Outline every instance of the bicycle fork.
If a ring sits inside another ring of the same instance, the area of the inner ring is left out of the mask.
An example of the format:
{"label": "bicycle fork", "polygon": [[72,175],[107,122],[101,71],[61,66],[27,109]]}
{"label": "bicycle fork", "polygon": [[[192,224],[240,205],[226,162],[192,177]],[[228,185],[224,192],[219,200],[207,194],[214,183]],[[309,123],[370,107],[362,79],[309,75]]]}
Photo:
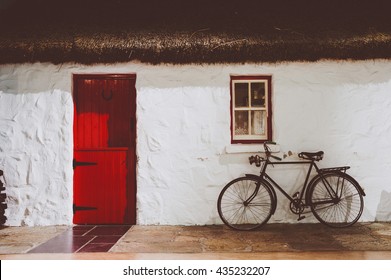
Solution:
{"label": "bicycle fork", "polygon": [[256,185],[256,187],[254,191],[243,203],[243,204],[245,207],[249,205],[256,196],[258,193],[260,186],[260,182],[257,182]]}

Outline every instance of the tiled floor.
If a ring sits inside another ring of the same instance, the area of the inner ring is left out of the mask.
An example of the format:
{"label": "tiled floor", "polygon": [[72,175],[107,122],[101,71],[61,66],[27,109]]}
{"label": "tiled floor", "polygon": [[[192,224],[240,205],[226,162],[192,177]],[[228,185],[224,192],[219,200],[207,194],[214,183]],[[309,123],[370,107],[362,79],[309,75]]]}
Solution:
{"label": "tiled floor", "polygon": [[341,229],[330,228],[319,224],[299,224],[268,224],[260,230],[248,232],[240,232],[232,230],[222,225],[210,226],[145,226],[141,225],[129,226],[83,226],[15,227],[0,227],[0,259],[175,259],[384,259],[391,260],[391,223],[359,223],[349,228]]}
{"label": "tiled floor", "polygon": [[95,226],[91,225],[78,225],[80,226],[75,226],[59,235],[36,247],[27,252],[30,253],[69,253],[92,252],[108,252],[115,243],[129,230],[131,226],[117,225],[110,226],[102,225]]}

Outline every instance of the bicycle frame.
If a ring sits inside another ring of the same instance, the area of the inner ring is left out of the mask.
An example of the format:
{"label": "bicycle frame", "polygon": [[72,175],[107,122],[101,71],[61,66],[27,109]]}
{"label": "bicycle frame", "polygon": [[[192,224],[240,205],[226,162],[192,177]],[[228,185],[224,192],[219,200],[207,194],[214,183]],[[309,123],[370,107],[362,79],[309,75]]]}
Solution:
{"label": "bicycle frame", "polygon": [[314,168],[319,175],[320,171],[320,170],[314,161],[309,160],[301,161],[276,162],[271,162],[267,159],[260,172],[260,177],[263,178],[269,182],[272,186],[276,188],[287,198],[292,202],[296,199],[298,199],[290,195],[272,178],[266,173],[266,170],[269,164],[276,165],[309,165],[305,180],[303,185],[301,189],[300,196],[297,198],[301,201],[302,201],[305,193],[308,188],[309,184],[309,178]]}
{"label": "bicycle frame", "polygon": [[[282,162],[272,162],[267,158],[260,172],[259,178],[266,180],[271,186],[271,190],[273,194],[275,201],[275,206],[273,210],[273,213],[276,207],[277,201],[276,194],[273,188],[277,188],[291,203],[304,202],[302,206],[306,207],[309,206],[307,202],[307,195],[307,191],[310,186],[315,179],[322,176],[321,170],[335,170],[339,169],[344,170],[349,167],[334,168],[326,169],[321,169],[316,165],[315,160],[292,161]],[[299,197],[292,196],[287,193],[277,182],[266,173],[266,170],[269,164],[273,165],[309,165],[305,180],[300,193]],[[322,179],[330,195],[334,199],[331,201],[326,201],[320,202],[325,204],[333,201],[338,198],[337,191],[334,191],[327,181]],[[245,202],[245,204],[249,204],[257,194],[259,189],[259,184],[254,192]],[[309,180],[310,176],[314,169],[317,174],[310,182]],[[246,176],[250,177],[254,176],[259,177],[251,174],[246,174]]]}
{"label": "bicycle frame", "polygon": [[[303,185],[301,189],[299,200],[302,201],[307,189],[310,184],[308,184],[309,179],[314,167],[318,174],[319,173],[319,169],[315,162],[310,160],[302,161],[275,162],[272,162],[267,159],[263,165],[259,177],[266,180],[272,187],[280,191],[285,197],[289,199],[289,201],[294,202],[296,198],[290,195],[271,177],[265,172],[269,164],[273,165],[309,165],[306,177]],[[249,204],[254,196],[255,197],[258,191],[259,187],[257,187],[252,197],[251,195],[247,201]],[[251,176],[251,174],[246,174],[246,176]],[[275,192],[273,191],[273,192],[275,196]],[[275,197],[276,201],[278,199]]]}

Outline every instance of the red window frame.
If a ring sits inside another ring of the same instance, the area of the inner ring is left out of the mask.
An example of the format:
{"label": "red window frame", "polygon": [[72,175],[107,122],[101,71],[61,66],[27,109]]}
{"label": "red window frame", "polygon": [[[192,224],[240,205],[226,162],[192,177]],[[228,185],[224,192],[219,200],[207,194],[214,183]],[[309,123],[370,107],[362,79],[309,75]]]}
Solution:
{"label": "red window frame", "polygon": [[[266,141],[272,141],[272,76],[270,75],[230,75],[230,93],[231,99],[230,103],[231,123],[231,144],[245,144],[262,143]],[[267,98],[266,104],[265,106],[267,115],[266,122],[266,138],[262,139],[251,139],[248,137],[250,139],[235,139],[234,128],[234,87],[235,81],[246,81],[251,82],[251,80],[258,81],[263,79],[266,83],[266,88],[267,92],[265,94],[265,98]]]}

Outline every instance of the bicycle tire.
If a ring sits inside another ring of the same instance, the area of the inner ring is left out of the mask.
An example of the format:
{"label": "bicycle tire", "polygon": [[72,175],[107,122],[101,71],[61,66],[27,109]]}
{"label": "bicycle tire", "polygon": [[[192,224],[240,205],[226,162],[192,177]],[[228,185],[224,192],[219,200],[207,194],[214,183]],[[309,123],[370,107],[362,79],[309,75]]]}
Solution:
{"label": "bicycle tire", "polygon": [[[274,203],[274,198],[270,189],[267,184],[254,178],[244,177],[240,177],[228,183],[222,190],[218,198],[217,205],[219,215],[224,224],[233,229],[247,231],[259,228],[269,220],[272,214]],[[246,206],[246,200],[254,194],[256,189],[257,184],[259,184],[259,190],[251,201]]]}
{"label": "bicycle tire", "polygon": [[[351,226],[358,221],[363,211],[364,203],[361,188],[351,176],[340,172],[332,172],[323,174],[316,180],[315,180],[310,189],[309,196],[310,201],[309,202],[311,210],[314,215],[321,223],[331,227],[342,228]],[[331,194],[334,192],[337,195],[334,199]]]}

